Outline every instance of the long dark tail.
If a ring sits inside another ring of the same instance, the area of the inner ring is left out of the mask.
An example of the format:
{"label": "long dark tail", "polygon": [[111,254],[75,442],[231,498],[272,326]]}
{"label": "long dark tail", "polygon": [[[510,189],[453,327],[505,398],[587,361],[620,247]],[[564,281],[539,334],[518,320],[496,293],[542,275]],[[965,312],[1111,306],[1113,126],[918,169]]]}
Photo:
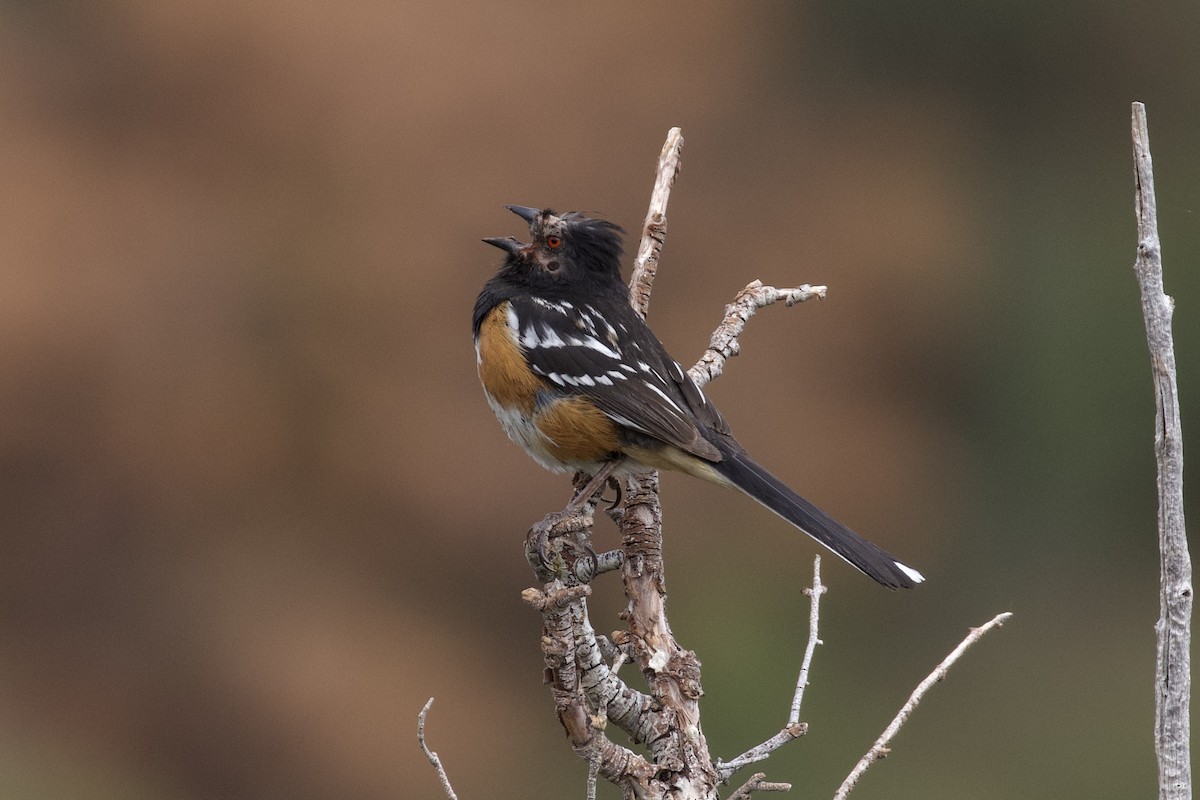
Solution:
{"label": "long dark tail", "polygon": [[724,459],[711,465],[718,473],[747,494],[828,548],[865,574],[888,588],[911,588],[925,579],[918,571],[902,563],[877,546],[861,537],[798,494],[755,462],[743,451],[734,451],[722,441],[719,445]]}

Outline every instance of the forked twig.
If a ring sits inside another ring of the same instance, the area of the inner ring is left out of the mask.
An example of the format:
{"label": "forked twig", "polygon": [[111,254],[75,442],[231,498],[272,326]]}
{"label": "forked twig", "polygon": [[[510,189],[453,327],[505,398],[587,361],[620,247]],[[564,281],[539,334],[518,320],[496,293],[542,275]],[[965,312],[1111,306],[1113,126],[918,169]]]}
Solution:
{"label": "forked twig", "polygon": [[807,724],[799,722],[800,709],[816,645],[821,643],[818,634],[820,596],[828,589],[820,582],[820,556],[816,555],[814,561],[813,587],[804,589],[804,593],[810,597],[809,635],[789,715],[788,723],[774,736],[728,762],[718,760],[716,767],[720,781],[725,782],[739,769],[766,759],[777,749],[807,732]]}
{"label": "forked twig", "polygon": [[790,791],[792,787],[789,783],[765,781],[765,773],[755,773],[749,780],[730,795],[726,800],[748,800],[753,792],[783,792]]}
{"label": "forked twig", "polygon": [[754,280],[743,289],[725,309],[725,316],[710,338],[709,347],[696,364],[689,369],[689,374],[700,388],[722,374],[726,360],[740,352],[739,338],[744,330],[749,319],[757,310],[781,301],[788,306],[814,298],[825,299],[827,291],[827,286],[805,284],[798,287],[781,289],[764,285],[758,280]]}

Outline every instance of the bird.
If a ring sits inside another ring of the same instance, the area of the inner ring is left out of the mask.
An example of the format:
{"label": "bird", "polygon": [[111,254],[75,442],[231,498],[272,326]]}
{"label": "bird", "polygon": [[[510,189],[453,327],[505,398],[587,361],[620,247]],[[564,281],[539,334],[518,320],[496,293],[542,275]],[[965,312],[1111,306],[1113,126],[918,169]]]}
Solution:
{"label": "bird", "polygon": [[622,228],[615,223],[578,212],[557,213],[553,210],[508,204],[507,208],[529,224],[530,242],[510,236],[482,239],[505,252],[503,264],[483,287],[475,303],[472,324],[478,372],[488,402],[507,435],[543,467],[557,473],[581,472],[595,476],[584,490],[588,499],[612,477],[622,477],[653,469],[676,470],[745,493],[888,589],[914,587],[924,576],[833,518],[758,464],[734,437],[727,421],[629,303],[629,290],[621,277]]}

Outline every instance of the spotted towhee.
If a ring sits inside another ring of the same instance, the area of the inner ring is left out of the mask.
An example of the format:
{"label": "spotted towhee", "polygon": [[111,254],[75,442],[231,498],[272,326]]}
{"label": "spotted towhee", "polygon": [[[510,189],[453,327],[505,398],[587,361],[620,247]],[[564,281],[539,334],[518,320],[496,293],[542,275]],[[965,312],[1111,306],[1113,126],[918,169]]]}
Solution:
{"label": "spotted towhee", "polygon": [[474,306],[473,327],[479,374],[489,403],[509,436],[549,471],[621,475],[653,468],[675,470],[741,490],[889,588],[912,587],[924,577],[826,514],[755,463],[733,436],[727,422],[629,304],[629,292],[620,275],[621,227],[574,213],[507,206],[529,223],[532,241],[526,245],[511,237],[483,239],[508,253],[502,268],[484,287]]}

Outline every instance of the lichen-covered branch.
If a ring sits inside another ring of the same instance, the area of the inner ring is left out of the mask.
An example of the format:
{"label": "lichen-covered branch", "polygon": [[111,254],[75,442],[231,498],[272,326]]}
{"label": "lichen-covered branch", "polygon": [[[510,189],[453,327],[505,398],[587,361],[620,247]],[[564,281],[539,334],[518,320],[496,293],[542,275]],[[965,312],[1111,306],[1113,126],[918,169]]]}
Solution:
{"label": "lichen-covered branch", "polygon": [[590,593],[587,585],[567,585],[562,581],[554,581],[544,594],[529,589],[524,594],[526,600],[540,609],[543,615],[542,649],[557,714],[572,747],[580,756],[588,760],[599,777],[631,790],[650,779],[654,772],[654,766],[631,750],[609,741],[593,715],[594,705],[590,703],[582,687],[577,649],[576,636],[581,630],[591,630],[586,623],[586,607],[582,600]]}
{"label": "lichen-covered branch", "polygon": [[702,387],[721,374],[727,359],[738,354],[740,350],[739,338],[749,319],[757,310],[781,301],[788,306],[814,298],[825,299],[827,287],[804,284],[798,287],[781,289],[764,285],[756,279],[746,286],[725,309],[725,316],[711,336],[709,347],[696,364],[689,369],[689,374],[698,386]]}
{"label": "lichen-covered branch", "polygon": [[625,562],[622,568],[622,577],[628,604],[622,616],[629,626],[618,641],[640,668],[660,711],[653,719],[648,741],[656,766],[670,777],[663,780],[678,792],[681,785],[686,785],[686,792],[670,796],[704,798],[715,797],[716,774],[700,723],[699,699],[702,694],[699,661],[694,652],[682,648],[675,640],[667,618],[663,560],[662,511],[659,501],[657,472],[632,479],[626,492],[624,508],[614,511],[614,518],[621,532]]}
{"label": "lichen-covered branch", "polygon": [[1160,617],[1157,623],[1155,743],[1159,770],[1159,795],[1161,800],[1183,800],[1191,797],[1190,736],[1190,646],[1193,597],[1190,556],[1187,545],[1183,501],[1183,451],[1172,327],[1173,300],[1164,291],[1160,241],[1157,227],[1156,202],[1145,108],[1142,103],[1133,103],[1132,124],[1138,245],[1134,269],[1140,290],[1155,391],[1155,444],[1158,484],[1158,523],[1160,562]]}

